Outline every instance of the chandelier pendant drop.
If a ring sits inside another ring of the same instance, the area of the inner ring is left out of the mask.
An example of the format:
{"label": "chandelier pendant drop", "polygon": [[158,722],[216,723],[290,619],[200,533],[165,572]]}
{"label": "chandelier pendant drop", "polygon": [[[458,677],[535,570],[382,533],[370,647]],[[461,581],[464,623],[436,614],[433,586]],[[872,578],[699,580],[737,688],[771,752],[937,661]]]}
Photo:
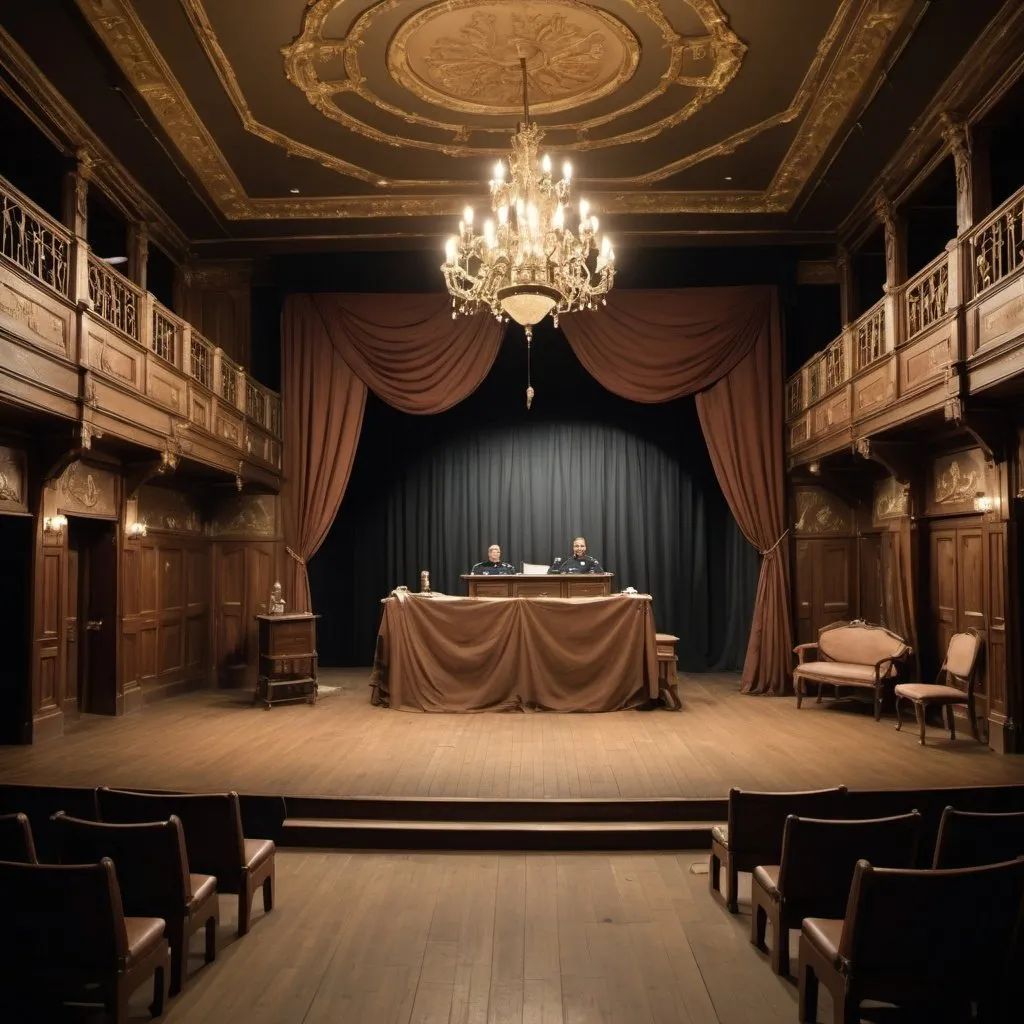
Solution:
{"label": "chandelier pendant drop", "polygon": [[[532,328],[550,314],[557,328],[559,315],[597,307],[614,285],[614,253],[608,238],[598,241],[598,223],[584,198],[579,201],[579,223],[576,235],[568,226],[572,167],[566,161],[560,181],[552,180],[550,156],[537,156],[544,131],[528,117],[526,59],[519,58],[523,79],[524,121],[514,134],[508,172],[499,160],[490,187],[493,218],[485,220],[481,234],[474,234],[474,210],[467,206],[457,235],[447,240],[445,261],[441,267],[452,302],[452,317],[487,310],[503,323],[511,319],[524,326],[528,345],[532,338]],[[534,395],[528,381],[528,407]]]}

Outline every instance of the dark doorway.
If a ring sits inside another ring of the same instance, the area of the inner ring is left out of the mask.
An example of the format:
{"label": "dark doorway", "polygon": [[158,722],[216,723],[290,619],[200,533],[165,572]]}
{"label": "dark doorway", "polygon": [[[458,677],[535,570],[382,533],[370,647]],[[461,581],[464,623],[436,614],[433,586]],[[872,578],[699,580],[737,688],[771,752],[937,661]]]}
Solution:
{"label": "dark doorway", "polygon": [[65,603],[67,646],[65,711],[112,715],[117,714],[117,523],[71,516],[68,528],[68,595]]}
{"label": "dark doorway", "polygon": [[33,538],[34,519],[29,516],[0,515],[0,631],[4,668],[0,675],[0,743],[9,744],[31,743],[31,610]]}

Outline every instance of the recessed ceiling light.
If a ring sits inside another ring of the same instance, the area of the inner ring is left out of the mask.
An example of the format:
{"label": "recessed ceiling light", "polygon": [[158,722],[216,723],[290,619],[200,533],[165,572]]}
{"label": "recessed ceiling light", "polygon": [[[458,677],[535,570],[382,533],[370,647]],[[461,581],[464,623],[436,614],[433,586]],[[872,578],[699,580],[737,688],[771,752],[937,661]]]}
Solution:
{"label": "recessed ceiling light", "polygon": [[290,188],[289,190],[290,194],[296,195],[300,194],[300,189],[298,188]]}
{"label": "recessed ceiling light", "polygon": [[120,265],[128,262],[128,257],[124,255],[116,255],[118,256],[105,257],[101,260],[109,265]]}
{"label": "recessed ceiling light", "polygon": [[385,186],[389,185],[387,180],[382,178],[383,179],[378,179],[377,184],[379,186]]}
{"label": "recessed ceiling light", "polygon": [[732,176],[725,176],[724,180],[727,181],[731,181],[733,180]]}

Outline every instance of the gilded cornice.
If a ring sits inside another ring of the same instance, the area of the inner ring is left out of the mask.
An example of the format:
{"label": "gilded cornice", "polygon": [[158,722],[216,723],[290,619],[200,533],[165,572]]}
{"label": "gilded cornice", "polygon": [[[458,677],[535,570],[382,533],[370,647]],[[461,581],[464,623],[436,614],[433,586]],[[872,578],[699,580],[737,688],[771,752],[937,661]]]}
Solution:
{"label": "gilded cornice", "polygon": [[[92,164],[90,178],[131,222],[140,220],[148,223],[152,237],[170,253],[181,255],[187,251],[188,239],[170,216],[124,167],[60,92],[58,92],[8,32],[0,24],[0,61],[17,84],[39,107],[49,124],[41,126],[58,147],[73,153],[84,150]],[[5,82],[0,79],[0,89],[9,94],[14,102],[22,106],[20,97],[10,92]],[[25,111],[29,116],[34,118],[32,111]]]}
{"label": "gilded cornice", "polygon": [[[598,207],[602,213],[784,213],[790,210],[874,75],[897,30],[913,6],[915,0],[843,0],[792,102],[785,111],[715,144],[647,174],[613,180],[587,179],[587,185],[606,189]],[[333,170],[387,191],[381,195],[282,198],[250,198],[131,8],[130,0],[75,0],[131,82],[146,99],[163,126],[227,218],[279,220],[448,215],[460,211],[465,195],[422,195],[429,190],[475,187],[477,183],[443,180],[381,180],[378,173],[299,142],[255,120],[199,0],[179,0],[246,130],[294,155],[312,159]],[[727,155],[764,130],[803,117],[800,129],[766,190],[702,192],[653,191],[648,187],[709,158]],[[735,74],[746,47],[729,29],[716,0],[687,0],[709,27],[708,41],[720,49],[711,84],[720,89]],[[293,73],[300,78],[314,57],[311,29],[318,33],[338,0],[314,0],[306,11],[302,35],[290,48]],[[564,148],[581,150],[639,141],[685,119],[703,94],[699,93],[652,133],[649,126],[608,139],[579,138]],[[488,154],[489,148],[467,148],[456,125],[451,145],[431,143],[429,147],[457,155]],[[651,0],[624,0],[647,17],[664,17],[660,5]],[[357,48],[349,45],[338,52],[348,68]],[[388,145],[414,145],[411,141],[382,136]],[[337,82],[321,89],[319,99],[327,99]],[[694,85],[673,67],[678,81]],[[353,92],[360,85],[348,75]]]}

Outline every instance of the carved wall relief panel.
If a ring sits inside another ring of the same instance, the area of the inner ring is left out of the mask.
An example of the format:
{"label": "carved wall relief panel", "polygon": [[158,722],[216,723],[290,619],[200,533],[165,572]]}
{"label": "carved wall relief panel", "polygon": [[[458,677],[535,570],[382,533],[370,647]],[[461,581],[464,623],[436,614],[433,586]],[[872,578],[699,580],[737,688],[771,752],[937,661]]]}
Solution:
{"label": "carved wall relief panel", "polygon": [[909,514],[909,485],[902,484],[892,477],[888,477],[883,480],[875,482],[874,489],[872,511],[872,521],[874,525],[879,525],[887,521],[901,518]]}
{"label": "carved wall relief panel", "polygon": [[272,495],[238,495],[224,500],[220,505],[211,524],[211,531],[214,536],[221,537],[264,539],[275,536],[277,532],[277,515],[276,498]]}
{"label": "carved wall relief panel", "polygon": [[37,340],[42,342],[47,346],[58,350],[62,356],[67,354],[67,324],[63,319],[5,281],[0,280],[0,317],[7,318],[24,327]]}
{"label": "carved wall relief panel", "polygon": [[57,507],[60,512],[102,518],[116,519],[118,515],[118,477],[114,472],[94,466],[79,460],[69,465],[57,482]]}
{"label": "carved wall relief panel", "polygon": [[926,507],[929,514],[936,515],[970,512],[975,511],[975,499],[988,493],[988,485],[984,457],[979,449],[973,448],[939,456],[934,459],[927,481]]}
{"label": "carved wall relief panel", "polygon": [[139,493],[139,520],[147,525],[147,529],[194,534],[202,533],[202,520],[198,510],[192,503],[188,495],[167,488],[143,485]]}
{"label": "carved wall relief panel", "polygon": [[0,513],[7,512],[28,513],[26,484],[27,478],[25,453],[17,449],[0,446]]}
{"label": "carved wall relief panel", "polygon": [[824,535],[845,534],[852,531],[854,519],[851,508],[823,488],[801,486],[794,489],[792,493],[792,514],[793,532],[798,535]]}

